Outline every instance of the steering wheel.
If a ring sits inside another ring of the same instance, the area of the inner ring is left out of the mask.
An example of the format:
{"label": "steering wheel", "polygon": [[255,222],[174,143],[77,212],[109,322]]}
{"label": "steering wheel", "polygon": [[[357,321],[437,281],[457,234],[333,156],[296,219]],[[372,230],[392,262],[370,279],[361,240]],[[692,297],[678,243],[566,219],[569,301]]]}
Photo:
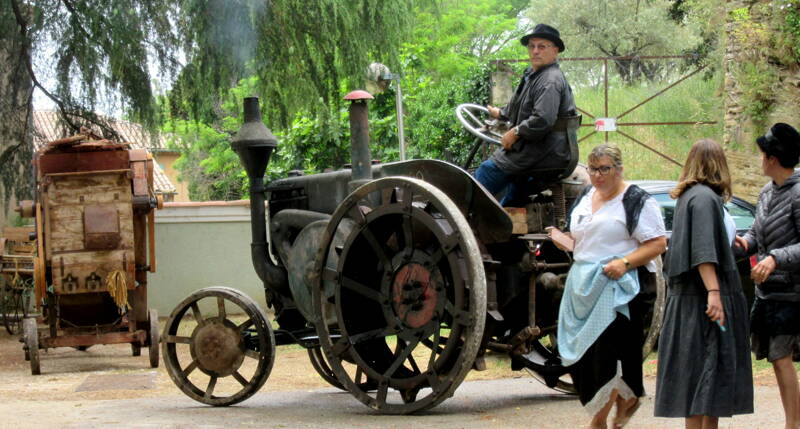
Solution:
{"label": "steering wheel", "polygon": [[[455,113],[459,121],[468,132],[478,138],[486,142],[500,146],[503,134],[495,130],[498,121],[490,117],[488,109],[484,106],[468,103],[457,105]],[[487,119],[481,119],[483,117]]]}

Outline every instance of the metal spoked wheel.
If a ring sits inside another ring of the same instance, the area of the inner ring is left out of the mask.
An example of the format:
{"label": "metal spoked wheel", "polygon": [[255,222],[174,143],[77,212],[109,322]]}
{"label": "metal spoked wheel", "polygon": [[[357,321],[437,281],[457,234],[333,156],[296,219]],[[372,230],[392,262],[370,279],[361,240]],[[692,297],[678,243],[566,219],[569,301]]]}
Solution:
{"label": "metal spoked wheel", "polygon": [[11,335],[19,335],[23,329],[23,321],[28,315],[28,310],[31,303],[31,297],[33,289],[33,279],[29,277],[27,278],[19,278],[14,281],[14,285],[7,281],[0,291],[0,295],[3,323],[7,332]]}
{"label": "metal spoked wheel", "polygon": [[[188,396],[202,403],[217,406],[227,406],[243,401],[257,392],[267,380],[273,366],[276,346],[273,331],[264,313],[254,301],[239,291],[224,287],[211,287],[197,291],[188,297],[175,308],[166,323],[161,341],[164,360],[167,371],[175,384]],[[151,323],[156,320],[151,314]]]}
{"label": "metal spoked wheel", "polygon": [[[357,189],[342,202],[331,218],[315,263],[316,273],[312,295],[317,318],[315,322],[323,351],[332,371],[349,392],[366,405],[383,413],[402,414],[430,408],[451,396],[471,368],[479,348],[485,324],[486,304],[485,274],[479,246],[466,219],[449,197],[426,182],[412,178],[392,177],[373,181]],[[345,219],[351,219],[356,225],[343,244],[334,249],[340,254],[337,269],[325,268],[334,232]],[[326,314],[330,303],[334,303],[335,315]],[[337,321],[329,326],[324,323],[331,315]]]}
{"label": "metal spoked wheel", "polygon": [[317,373],[328,383],[332,386],[342,390],[346,390],[336,377],[335,374],[328,364],[320,347],[315,347],[307,349],[307,350],[311,364]]}
{"label": "metal spoked wheel", "polygon": [[39,348],[39,339],[36,318],[25,318],[23,322],[23,338],[26,351],[26,355],[29,361],[32,375],[40,375]]}
{"label": "metal spoked wheel", "polygon": [[524,368],[532,377],[556,391],[568,394],[578,394],[574,386],[571,377],[565,373],[561,365],[558,357],[557,344],[557,339],[555,334],[550,334],[539,338],[532,343],[533,352],[528,355],[537,368],[533,369],[528,366]]}

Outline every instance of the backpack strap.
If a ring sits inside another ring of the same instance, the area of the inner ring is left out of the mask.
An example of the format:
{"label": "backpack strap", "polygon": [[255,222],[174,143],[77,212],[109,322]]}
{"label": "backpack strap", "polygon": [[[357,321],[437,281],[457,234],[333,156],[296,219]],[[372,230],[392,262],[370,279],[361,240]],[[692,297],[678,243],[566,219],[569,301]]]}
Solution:
{"label": "backpack strap", "polygon": [[[622,202],[626,218],[626,228],[631,237],[638,224],[639,217],[646,201],[651,196],[639,186],[631,184],[628,188],[623,196]],[[579,203],[582,198],[587,195],[592,186],[588,185],[582,189],[571,205],[567,215],[565,231],[569,231],[572,213]],[[797,189],[800,193],[800,188]]]}
{"label": "backpack strap", "polygon": [[649,194],[637,185],[630,185],[624,194],[622,203],[624,208],[626,219],[626,225],[629,235],[632,236],[638,224],[639,218],[644,205],[647,199],[651,197]]}

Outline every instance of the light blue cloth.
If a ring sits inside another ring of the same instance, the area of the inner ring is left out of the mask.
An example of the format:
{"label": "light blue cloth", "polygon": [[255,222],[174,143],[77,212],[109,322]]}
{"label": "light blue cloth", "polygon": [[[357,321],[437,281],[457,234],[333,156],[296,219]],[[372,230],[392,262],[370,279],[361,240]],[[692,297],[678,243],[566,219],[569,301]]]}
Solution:
{"label": "light blue cloth", "polygon": [[604,264],[617,257],[611,257],[600,262],[574,262],[569,272],[563,296],[560,305],[557,331],[558,351],[564,366],[572,365],[580,359],[587,350],[616,318],[618,312],[630,318],[628,304],[640,291],[637,270],[629,270],[618,280],[612,280],[603,273]]}

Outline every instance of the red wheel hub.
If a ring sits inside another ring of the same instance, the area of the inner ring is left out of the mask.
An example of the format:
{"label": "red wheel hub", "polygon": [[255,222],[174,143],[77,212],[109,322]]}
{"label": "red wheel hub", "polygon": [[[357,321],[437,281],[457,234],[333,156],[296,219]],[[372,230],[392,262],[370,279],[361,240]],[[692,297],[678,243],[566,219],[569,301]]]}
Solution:
{"label": "red wheel hub", "polygon": [[396,272],[392,285],[392,297],[394,311],[404,324],[412,328],[418,328],[424,326],[433,318],[438,298],[431,272],[421,264],[412,262],[404,266]]}

